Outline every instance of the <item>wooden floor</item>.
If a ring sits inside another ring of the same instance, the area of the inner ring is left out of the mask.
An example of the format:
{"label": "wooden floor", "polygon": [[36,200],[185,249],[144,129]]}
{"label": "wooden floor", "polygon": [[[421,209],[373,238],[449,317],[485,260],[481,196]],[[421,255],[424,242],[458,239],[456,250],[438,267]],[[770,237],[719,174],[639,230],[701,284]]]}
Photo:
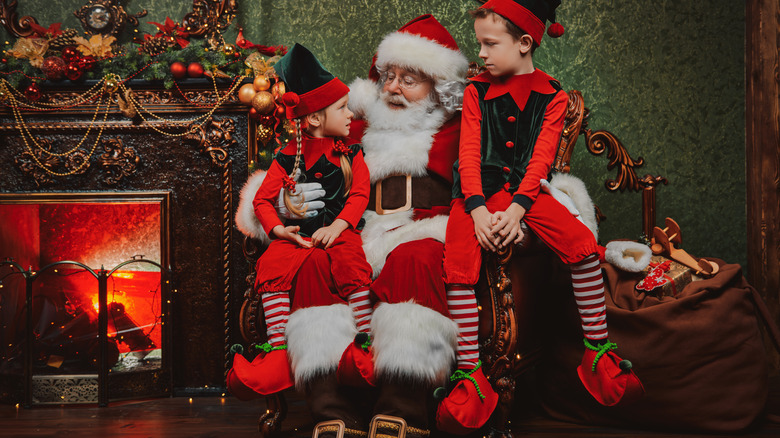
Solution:
{"label": "wooden floor", "polygon": [[[18,408],[14,406],[0,405],[0,437],[77,437],[81,438],[130,437],[259,437],[257,426],[258,414],[265,410],[265,401],[242,402],[232,397],[176,397],[161,399],[115,403],[106,408],[83,406]],[[608,428],[564,423],[547,418],[532,406],[516,416],[511,425],[515,437],[625,437],[648,438],[670,437],[691,438],[717,435],[679,434]],[[311,436],[311,424],[303,400],[291,391],[288,399],[289,413],[279,438],[301,438]],[[762,427],[747,434],[738,435],[746,437],[780,437],[780,424],[767,421]],[[772,378],[769,413],[780,414],[780,378]]]}

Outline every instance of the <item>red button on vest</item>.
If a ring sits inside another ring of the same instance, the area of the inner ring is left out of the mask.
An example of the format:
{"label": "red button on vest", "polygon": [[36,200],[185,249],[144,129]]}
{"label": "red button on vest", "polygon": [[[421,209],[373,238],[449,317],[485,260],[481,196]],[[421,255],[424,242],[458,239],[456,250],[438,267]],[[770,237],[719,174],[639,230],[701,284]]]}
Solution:
{"label": "red button on vest", "polygon": [[517,120],[516,119],[514,116],[510,116],[507,118],[508,122],[513,123]]}
{"label": "red button on vest", "polygon": [[316,173],[314,174],[316,175],[314,175],[316,179],[319,179],[323,177],[322,173],[318,172]]}
{"label": "red button on vest", "polygon": [[512,148],[514,147],[514,143],[512,141],[508,141],[507,143],[506,141],[506,147],[508,148]]}
{"label": "red button on vest", "polygon": [[504,173],[508,173],[510,172],[510,168],[506,167],[503,167],[503,171]]}

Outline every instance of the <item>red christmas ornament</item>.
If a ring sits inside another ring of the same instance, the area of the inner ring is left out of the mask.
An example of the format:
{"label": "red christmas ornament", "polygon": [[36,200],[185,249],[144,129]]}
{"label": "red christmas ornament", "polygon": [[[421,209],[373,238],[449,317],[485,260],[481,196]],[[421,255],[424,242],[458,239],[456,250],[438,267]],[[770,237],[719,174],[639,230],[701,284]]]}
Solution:
{"label": "red christmas ornament", "polygon": [[565,31],[563,26],[559,23],[555,22],[557,23],[553,23],[548,27],[547,32],[548,35],[553,38],[557,38],[563,35]]}
{"label": "red christmas ornament", "polygon": [[41,96],[41,92],[40,88],[37,83],[34,82],[25,89],[24,93],[26,98],[31,101],[35,101],[39,100]]}
{"label": "red christmas ornament", "polygon": [[80,54],[76,48],[72,46],[67,46],[62,49],[62,57],[65,62],[70,63],[76,61],[80,58]]}
{"label": "red christmas ornament", "polygon": [[173,77],[178,80],[182,79],[186,77],[188,72],[188,68],[181,62],[173,62],[170,66],[170,71]]}
{"label": "red christmas ornament", "polygon": [[248,117],[253,120],[258,120],[263,116],[254,108],[250,108],[248,112]]}
{"label": "red christmas ornament", "polygon": [[65,61],[60,57],[55,56],[51,56],[44,59],[41,66],[41,69],[48,80],[53,81],[61,80],[64,75],[67,65]]}
{"label": "red christmas ornament", "polygon": [[187,68],[187,73],[189,77],[194,78],[198,78],[202,77],[204,73],[204,69],[202,65],[200,63],[196,62],[191,62]]}
{"label": "red christmas ornament", "polygon": [[72,62],[67,65],[65,75],[69,80],[74,81],[80,80],[84,73],[83,69],[79,66],[77,62]]}
{"label": "red christmas ornament", "polygon": [[78,60],[78,65],[83,69],[81,70],[90,71],[95,67],[96,63],[96,59],[92,55],[88,55],[83,57]]}

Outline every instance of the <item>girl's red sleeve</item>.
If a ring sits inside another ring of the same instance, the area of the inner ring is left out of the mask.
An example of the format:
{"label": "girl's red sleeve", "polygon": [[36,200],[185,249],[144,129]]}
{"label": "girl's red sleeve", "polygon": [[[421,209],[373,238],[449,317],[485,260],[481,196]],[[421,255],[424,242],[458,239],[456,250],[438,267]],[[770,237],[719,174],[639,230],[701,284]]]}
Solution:
{"label": "girl's red sleeve", "polygon": [[264,179],[253,200],[254,211],[264,230],[269,237],[272,236],[271,231],[276,225],[284,225],[279,218],[275,206],[279,196],[280,191],[283,186],[282,180],[287,174],[275,159],[266,174]]}

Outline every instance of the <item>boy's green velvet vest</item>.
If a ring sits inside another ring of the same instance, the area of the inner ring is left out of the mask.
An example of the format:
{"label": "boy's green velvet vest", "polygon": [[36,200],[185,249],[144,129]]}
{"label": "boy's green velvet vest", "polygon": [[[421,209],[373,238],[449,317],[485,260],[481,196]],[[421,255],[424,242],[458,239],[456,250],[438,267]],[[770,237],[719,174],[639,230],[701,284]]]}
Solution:
{"label": "boy's green velvet vest", "polygon": [[[318,229],[331,224],[343,209],[347,199],[344,195],[344,177],[340,167],[330,162],[323,154],[309,170],[304,169],[303,158],[299,167],[301,171],[301,176],[298,181],[299,183],[310,182],[320,182],[325,192],[325,196],[319,199],[326,204],[318,215],[311,218],[285,220],[285,226],[301,226],[299,234],[309,237]],[[280,152],[274,157],[278,163],[289,175],[292,171],[295,160],[295,155],[287,155]],[[360,144],[349,145],[350,151],[348,158],[351,166],[353,158],[361,148]],[[356,229],[362,229],[365,220],[361,219]]]}
{"label": "boy's green velvet vest", "polygon": [[[535,144],[541,130],[547,107],[556,94],[541,94],[532,90],[524,109],[520,109],[509,93],[493,99],[484,100],[491,83],[475,81],[471,83],[477,89],[482,117],[481,126],[481,176],[483,193],[486,199],[506,187],[511,194],[516,191],[525,174],[528,163],[533,153]],[[454,171],[453,198],[463,198],[458,170],[459,161],[455,161]],[[550,81],[556,93],[562,88],[557,81]]]}

